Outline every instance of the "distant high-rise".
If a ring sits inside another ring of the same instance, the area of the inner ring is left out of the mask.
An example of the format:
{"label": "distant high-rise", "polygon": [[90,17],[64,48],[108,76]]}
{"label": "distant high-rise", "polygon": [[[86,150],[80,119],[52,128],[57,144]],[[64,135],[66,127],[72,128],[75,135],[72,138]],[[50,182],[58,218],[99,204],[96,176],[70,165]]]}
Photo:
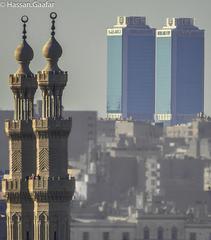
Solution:
{"label": "distant high-rise", "polygon": [[107,30],[108,49],[107,54],[107,112],[107,116],[110,118],[132,118],[136,120],[151,120],[153,119],[155,104],[154,94],[155,88],[155,29],[150,28],[146,23],[145,17],[117,17],[117,24]]}
{"label": "distant high-rise", "polygon": [[204,111],[204,30],[200,30],[198,27],[194,26],[194,19],[190,18],[167,18],[166,23],[162,30],[156,30],[156,79],[155,102],[155,121],[168,121],[174,124],[181,123],[189,121],[197,115],[197,113]]}

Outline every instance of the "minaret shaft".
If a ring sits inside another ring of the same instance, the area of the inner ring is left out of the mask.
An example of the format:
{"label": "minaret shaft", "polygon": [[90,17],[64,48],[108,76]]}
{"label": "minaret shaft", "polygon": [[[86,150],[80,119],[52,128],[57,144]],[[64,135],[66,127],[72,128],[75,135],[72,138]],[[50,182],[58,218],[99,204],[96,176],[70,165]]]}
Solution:
{"label": "minaret shaft", "polygon": [[[34,240],[56,240],[61,239],[66,240],[70,240],[70,202],[74,193],[75,183],[73,178],[69,178],[67,171],[68,167],[68,146],[67,148],[68,139],[71,129],[71,119],[62,119],[62,92],[67,80],[67,73],[62,71],[56,72],[51,71],[49,72],[40,72],[37,74],[38,78],[38,83],[41,89],[43,98],[42,101],[43,114],[41,119],[33,119],[33,129],[36,136],[36,175],[40,177],[36,180],[29,180],[30,184],[31,184],[30,191],[33,196],[34,202]],[[39,186],[43,186],[40,189]]]}
{"label": "minaret shaft", "polygon": [[36,171],[37,179],[29,179],[29,189],[34,202],[34,240],[70,240],[70,202],[74,193],[75,183],[74,178],[69,178],[68,171],[68,146],[67,148],[68,139],[71,129],[71,119],[63,119],[62,114],[62,94],[67,82],[67,72],[63,72],[58,66],[57,63],[62,53],[62,48],[56,40],[54,36],[56,14],[51,12],[52,24],[52,36],[43,48],[43,54],[47,60],[47,64],[45,68],[37,74],[37,81],[42,93],[42,115],[41,119],[33,119],[33,128],[36,138]]}
{"label": "minaret shaft", "polygon": [[[48,118],[57,119],[61,119],[62,117],[62,95],[63,89],[55,83],[55,85],[51,87],[42,86],[42,82],[40,82],[40,85],[42,93],[42,110],[43,108],[42,114],[42,118]],[[37,81],[42,81],[43,74],[40,72],[38,75],[40,79]],[[66,73],[64,74],[65,82],[67,77]],[[62,78],[61,81],[63,80]]]}
{"label": "minaret shaft", "polygon": [[[25,16],[22,17],[23,27],[23,42],[17,48],[15,52],[15,56],[20,65],[15,74],[10,75],[9,82],[10,87],[14,95],[14,119],[5,123],[5,130],[9,140],[9,160],[10,172],[8,177],[3,179],[2,186],[3,192],[7,200],[7,231],[8,235],[7,240],[70,240],[70,202],[73,196],[75,187],[75,179],[68,176],[68,152],[67,143],[71,128],[71,119],[62,119],[62,94],[67,82],[67,72],[61,71],[57,64],[58,60],[62,53],[62,48],[54,37],[55,33],[55,23],[56,13],[51,13],[52,23],[52,36],[43,48],[43,52],[48,62],[44,70],[39,72],[36,76],[30,71],[29,64],[33,57],[33,51],[26,41],[26,23],[29,19]],[[33,99],[38,84],[42,92],[42,117],[39,119],[33,119]]]}
{"label": "minaret shaft", "polygon": [[[2,186],[3,192],[7,200],[7,240],[27,240],[32,239],[34,235],[33,222],[33,202],[29,192],[27,178],[35,173],[35,161],[36,157],[35,153],[36,147],[35,136],[32,128],[33,108],[33,101],[35,92],[37,88],[36,76],[29,70],[29,64],[33,57],[33,51],[26,41],[26,32],[25,30],[22,43],[15,49],[15,59],[19,62],[20,66],[15,74],[10,75],[9,80],[9,85],[14,95],[14,119],[5,121],[5,130],[9,140],[9,176],[3,180]],[[24,25],[29,18],[23,19]]]}

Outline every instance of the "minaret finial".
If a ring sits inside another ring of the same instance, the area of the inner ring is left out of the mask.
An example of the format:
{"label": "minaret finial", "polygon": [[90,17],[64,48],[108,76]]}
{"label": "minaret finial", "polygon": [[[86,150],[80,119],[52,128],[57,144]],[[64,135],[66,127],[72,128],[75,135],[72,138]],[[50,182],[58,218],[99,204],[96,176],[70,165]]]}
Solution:
{"label": "minaret finial", "polygon": [[52,24],[51,28],[52,32],[51,30],[51,36],[54,37],[55,33],[55,20],[57,17],[57,13],[56,12],[52,12],[50,13],[50,17],[52,20]]}
{"label": "minaret finial", "polygon": [[26,35],[26,24],[28,21],[29,20],[27,16],[25,15],[21,17],[21,22],[23,23],[23,27],[22,38],[23,39],[22,43],[18,45],[14,53],[15,57],[15,59],[19,62],[20,66],[16,73],[17,74],[32,74],[29,68],[29,64],[30,62],[33,58],[33,51],[31,47],[29,45],[26,40],[27,36]]}
{"label": "minaret finial", "polygon": [[26,28],[26,24],[28,21],[28,16],[25,15],[21,17],[21,20],[23,24],[23,33],[22,31],[23,36],[22,37],[24,41],[25,41],[27,37],[26,34],[27,33]]}
{"label": "minaret finial", "polygon": [[62,54],[62,48],[55,38],[55,20],[57,17],[57,13],[53,12],[51,12],[50,15],[50,17],[52,21],[51,32],[51,36],[49,40],[47,41],[42,50],[44,56],[47,60],[47,64],[43,71],[57,71],[57,72],[61,71],[58,66],[57,63]]}

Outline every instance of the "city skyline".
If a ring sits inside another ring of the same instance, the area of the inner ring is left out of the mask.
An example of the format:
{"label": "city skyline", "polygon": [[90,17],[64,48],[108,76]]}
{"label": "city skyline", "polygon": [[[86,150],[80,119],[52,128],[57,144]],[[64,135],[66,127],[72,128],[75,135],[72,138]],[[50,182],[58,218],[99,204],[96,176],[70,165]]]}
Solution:
{"label": "city skyline", "polygon": [[[18,41],[17,36],[20,29],[18,25],[18,21],[23,14],[27,14],[30,18],[29,27],[29,40],[33,48],[36,49],[35,57],[31,64],[31,67],[34,73],[43,66],[44,60],[41,56],[42,43],[47,40],[44,34],[49,25],[37,23],[37,14],[44,23],[48,15],[52,10],[57,11],[59,15],[63,15],[56,27],[58,27],[58,36],[66,50],[61,60],[61,65],[70,72],[70,81],[64,94],[64,105],[65,109],[78,110],[98,110],[101,116],[105,116],[106,110],[106,51],[107,47],[106,42],[106,29],[112,25],[117,16],[146,16],[148,25],[157,29],[161,28],[165,22],[166,17],[194,17],[197,26],[201,28],[205,29],[205,113],[211,116],[211,98],[209,95],[211,72],[209,67],[211,64],[211,46],[207,43],[211,42],[211,25],[208,20],[210,2],[206,0],[201,4],[196,1],[188,1],[184,2],[180,0],[176,2],[163,0],[158,3],[151,1],[133,1],[133,3],[126,3],[126,1],[107,1],[102,3],[95,1],[86,2],[78,1],[76,3],[64,1],[55,2],[55,8],[37,9],[24,9],[0,8],[1,13],[0,18],[0,25],[3,35],[1,42],[1,56],[0,63],[1,69],[0,74],[2,86],[1,95],[1,109],[12,109],[12,105],[11,94],[7,88],[9,69],[15,69],[16,65],[15,61],[11,61],[13,53],[12,49],[17,45]],[[38,24],[40,25],[39,32],[33,31]],[[40,98],[38,94],[36,98]]]}

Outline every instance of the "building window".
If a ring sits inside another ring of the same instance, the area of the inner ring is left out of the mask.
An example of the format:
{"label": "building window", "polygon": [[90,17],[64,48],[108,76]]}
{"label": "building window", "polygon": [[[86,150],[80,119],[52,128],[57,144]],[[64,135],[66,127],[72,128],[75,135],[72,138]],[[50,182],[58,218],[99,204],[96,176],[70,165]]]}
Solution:
{"label": "building window", "polygon": [[194,232],[190,232],[189,236],[189,240],[197,240],[196,235],[196,233]]}
{"label": "building window", "polygon": [[161,227],[159,227],[157,233],[157,240],[163,240],[164,239],[163,234],[164,236],[163,232],[163,228]]}
{"label": "building window", "polygon": [[154,185],[152,186],[156,185],[156,180],[154,179],[151,180],[151,185]]}
{"label": "building window", "polygon": [[55,231],[54,234],[54,240],[57,240],[57,235]]}
{"label": "building window", "polygon": [[89,240],[89,232],[83,232],[83,240]]}
{"label": "building window", "polygon": [[150,240],[150,232],[148,227],[145,227],[143,233],[144,231],[144,238],[142,239],[146,240]]}
{"label": "building window", "polygon": [[123,232],[122,236],[122,240],[130,240],[130,236],[129,232]]}
{"label": "building window", "polygon": [[173,227],[171,231],[171,240],[177,240],[178,238],[178,231],[176,227]]}
{"label": "building window", "polygon": [[156,164],[155,163],[151,163],[151,168],[154,169],[156,168]]}
{"label": "building window", "polygon": [[103,232],[103,240],[109,240],[109,232]]}

